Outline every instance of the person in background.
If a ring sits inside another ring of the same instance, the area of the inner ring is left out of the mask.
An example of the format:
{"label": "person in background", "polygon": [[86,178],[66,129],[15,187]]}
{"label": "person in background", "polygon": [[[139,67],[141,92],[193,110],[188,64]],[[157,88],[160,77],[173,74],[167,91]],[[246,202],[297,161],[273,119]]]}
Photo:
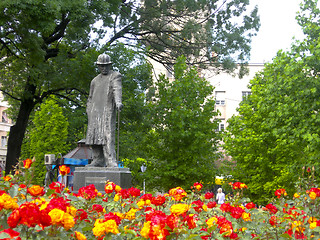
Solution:
{"label": "person in background", "polygon": [[218,192],[216,196],[216,200],[218,201],[218,204],[223,204],[225,200],[225,195],[222,191],[222,188],[220,188],[219,187]]}

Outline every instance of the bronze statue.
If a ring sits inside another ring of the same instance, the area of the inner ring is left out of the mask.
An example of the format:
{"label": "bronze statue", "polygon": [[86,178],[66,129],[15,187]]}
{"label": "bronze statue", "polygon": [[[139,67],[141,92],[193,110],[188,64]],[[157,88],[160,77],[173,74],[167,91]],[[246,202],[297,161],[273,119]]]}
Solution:
{"label": "bronze statue", "polygon": [[122,101],[122,91],[121,74],[111,70],[112,66],[112,63],[109,55],[102,54],[99,55],[96,63],[101,73],[93,79],[91,83],[89,97],[87,103],[88,127],[87,129],[86,144],[92,146],[92,154],[93,162],[87,166],[100,167],[118,167],[116,156],[115,147],[116,116],[116,110],[121,111],[123,106]]}

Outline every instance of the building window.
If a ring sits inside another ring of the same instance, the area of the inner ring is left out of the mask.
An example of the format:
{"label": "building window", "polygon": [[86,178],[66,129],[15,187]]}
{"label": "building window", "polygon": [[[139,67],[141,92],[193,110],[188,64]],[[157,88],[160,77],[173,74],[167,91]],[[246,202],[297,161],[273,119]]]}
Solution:
{"label": "building window", "polygon": [[7,145],[7,136],[1,136],[1,147],[6,147]]}
{"label": "building window", "polygon": [[8,123],[8,120],[7,113],[3,111],[2,114],[2,122],[4,123]]}
{"label": "building window", "polygon": [[220,122],[218,128],[217,127],[216,132],[224,131],[225,129],[225,121],[224,120],[226,119],[221,119],[222,122]]}
{"label": "building window", "polygon": [[251,96],[251,91],[242,91],[242,98],[243,100],[246,99],[250,94]]}
{"label": "building window", "polygon": [[225,91],[216,91],[215,94],[216,101],[216,105],[225,105]]}

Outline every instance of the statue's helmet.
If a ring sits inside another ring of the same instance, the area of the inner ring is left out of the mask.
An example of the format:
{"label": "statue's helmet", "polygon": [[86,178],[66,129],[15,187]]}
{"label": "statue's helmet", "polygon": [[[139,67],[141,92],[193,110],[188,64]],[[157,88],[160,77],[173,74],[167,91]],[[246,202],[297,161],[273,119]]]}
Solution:
{"label": "statue's helmet", "polygon": [[100,54],[97,59],[97,60],[96,64],[99,65],[105,65],[112,64],[110,56],[106,54]]}

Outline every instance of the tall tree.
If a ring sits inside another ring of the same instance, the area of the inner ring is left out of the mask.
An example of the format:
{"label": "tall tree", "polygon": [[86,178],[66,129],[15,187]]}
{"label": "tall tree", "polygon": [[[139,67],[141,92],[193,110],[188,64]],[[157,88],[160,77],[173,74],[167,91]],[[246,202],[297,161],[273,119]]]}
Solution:
{"label": "tall tree", "polygon": [[[148,56],[158,61],[168,65],[172,64],[178,55],[183,54],[199,63],[213,62],[219,71],[224,68],[232,69],[235,61],[246,62],[250,49],[250,41],[259,25],[256,8],[251,12],[246,12],[249,0],[241,0],[223,1],[217,0],[195,1],[163,1],[145,0],[141,4],[134,0],[123,1],[117,0],[108,1],[98,0],[93,1],[71,0],[62,1],[58,0],[28,0],[17,1],[3,0],[0,4],[0,54],[1,64],[0,75],[1,91],[10,98],[16,101],[18,111],[14,118],[15,124],[10,131],[6,167],[6,173],[10,171],[20,155],[22,141],[30,114],[36,105],[52,94],[62,95],[66,96],[75,91],[85,92],[88,88],[88,80],[92,79],[94,71],[91,63],[95,61],[97,54],[90,49],[97,46],[103,38],[102,43],[108,47],[120,39],[127,39],[129,44],[144,43],[140,46],[149,46]],[[102,27],[97,29],[95,23],[101,19]]]}
{"label": "tall tree", "polygon": [[232,174],[237,179],[246,183],[252,198],[262,202],[272,195],[277,188],[285,187],[288,192],[293,191],[303,167],[314,167],[319,168],[320,128],[320,117],[319,113],[320,105],[320,83],[319,78],[320,66],[319,62],[320,54],[320,31],[319,22],[320,12],[315,1],[305,0],[297,19],[306,35],[305,41],[295,42],[292,46],[291,52],[285,52],[279,51],[272,63],[266,65],[264,70],[255,77],[249,84],[253,94],[242,102],[239,109],[239,115],[229,120],[228,133],[224,140],[225,148],[237,164]]}
{"label": "tall tree", "polygon": [[38,111],[36,111],[34,116],[33,121],[34,126],[27,136],[29,140],[24,148],[24,153],[26,158],[35,158],[35,163],[33,164],[35,168],[34,176],[33,181],[37,184],[43,184],[44,179],[46,171],[44,160],[44,154],[54,154],[57,156],[65,154],[68,150],[68,146],[66,142],[68,134],[68,123],[67,119],[63,114],[62,108],[58,104],[54,98],[47,100],[43,103]]}
{"label": "tall tree", "polygon": [[155,94],[154,99],[150,101],[150,116],[153,128],[149,133],[148,143],[145,145],[146,151],[150,151],[148,158],[147,174],[152,177],[148,178],[148,186],[152,186],[160,190],[167,190],[172,187],[178,186],[185,187],[190,185],[190,182],[201,181],[208,182],[215,174],[214,162],[218,157],[218,136],[215,131],[218,126],[218,120],[213,118],[219,114],[214,109],[215,102],[212,98],[213,88],[208,81],[201,77],[195,68],[188,69],[184,57],[178,57],[177,63],[174,67],[174,73],[175,81],[170,81],[163,74],[155,84]]}

